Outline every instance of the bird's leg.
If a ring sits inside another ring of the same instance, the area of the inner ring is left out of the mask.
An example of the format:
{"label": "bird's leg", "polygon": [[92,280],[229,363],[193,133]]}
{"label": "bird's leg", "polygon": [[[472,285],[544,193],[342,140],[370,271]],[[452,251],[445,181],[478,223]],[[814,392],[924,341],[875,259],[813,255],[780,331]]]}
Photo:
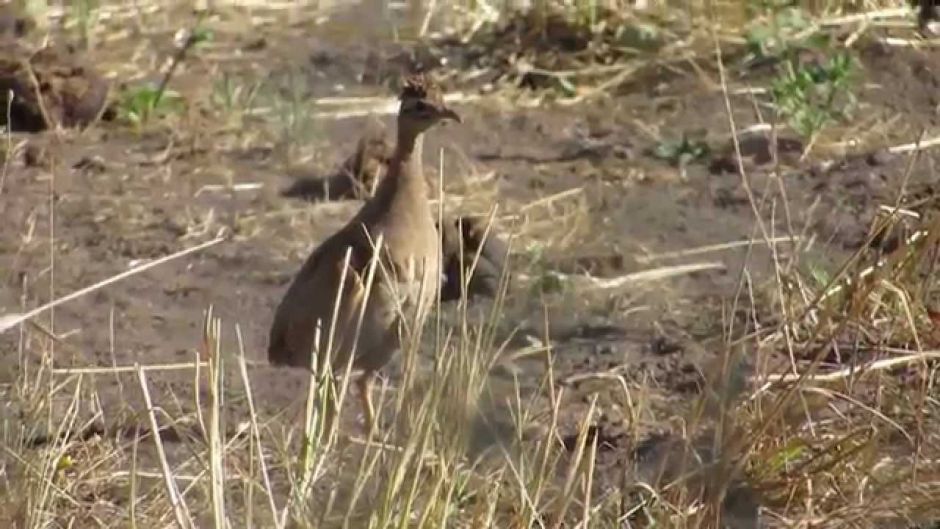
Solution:
{"label": "bird's leg", "polygon": [[366,371],[357,381],[358,388],[363,410],[366,428],[370,431],[374,428],[375,412],[372,400],[372,388],[374,383],[375,377],[374,371]]}

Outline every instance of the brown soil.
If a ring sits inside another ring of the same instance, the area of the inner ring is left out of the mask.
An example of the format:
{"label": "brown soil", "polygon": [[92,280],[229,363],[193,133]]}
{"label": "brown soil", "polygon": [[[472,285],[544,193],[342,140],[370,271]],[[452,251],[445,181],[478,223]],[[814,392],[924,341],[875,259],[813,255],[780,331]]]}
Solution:
{"label": "brown soil", "polygon": [[[940,52],[868,44],[859,48],[865,82],[857,115],[868,123],[891,123],[876,136],[863,135],[860,148],[843,153],[833,150],[804,162],[790,153],[775,172],[758,144],[748,172],[750,197],[732,164],[703,160],[679,168],[646,154],[661,141],[704,128],[718,160],[726,151],[728,122],[715,71],[674,71],[668,78],[630,85],[619,95],[569,107],[542,105],[526,108],[495,101],[458,106],[466,122],[437,130],[424,149],[429,173],[438,166],[438,152],[445,152],[444,190],[457,197],[477,196],[455,204],[453,213],[485,216],[491,203],[499,203],[500,232],[507,235],[519,227],[512,215],[528,216],[524,237],[513,242],[513,262],[528,278],[513,277],[503,329],[521,345],[529,337],[554,342],[557,379],[617,368],[630,380],[650,383],[662,394],[655,407],[666,411],[699,393],[703,367],[714,355],[745,262],[758,285],[769,278],[774,257],[764,247],[682,257],[654,257],[658,254],[763,236],[756,227],[751,200],[776,202],[772,221],[769,205],[761,208],[766,233],[816,238],[800,265],[831,266],[864,244],[879,204],[895,204],[910,166],[903,203],[920,212],[937,210],[936,151],[927,150],[916,159],[887,153],[887,146],[915,141],[922,129],[940,124]],[[353,214],[359,203],[353,200],[312,204],[280,195],[292,183],[278,156],[277,140],[243,130],[260,123],[250,118],[236,128],[206,127],[205,109],[196,104],[173,125],[139,133],[116,124],[100,124],[82,132],[14,134],[9,168],[0,182],[0,314],[21,311],[124,271],[140,263],[227,233],[225,242],[143,273],[56,308],[54,329],[45,314],[34,321],[55,335],[55,367],[177,363],[191,360],[201,342],[203,313],[210,304],[225,323],[226,350],[238,351],[234,329],[240,330],[258,404],[266,415],[292,418],[306,394],[306,373],[264,366],[267,332],[274,307],[306,253]],[[385,79],[361,79],[370,62],[395,47],[331,41],[326,34],[310,36],[261,30],[250,44],[242,34],[217,32],[218,42],[243,52],[232,72],[280,80],[300,70],[305,97],[330,95],[339,84],[356,94],[388,95]],[[658,266],[721,260],[725,270],[693,273],[609,292],[589,293],[534,288],[539,271],[614,277]],[[318,119],[313,167],[324,174],[349,156],[368,119]],[[92,377],[105,425],[123,421],[128,408],[141,410],[141,394],[133,374]],[[0,335],[0,353],[6,359],[0,382],[11,382],[33,357],[18,363],[18,351],[38,351],[49,339],[31,326]],[[148,375],[156,401],[192,409],[192,373],[153,372]],[[207,100],[203,78],[220,75],[205,61],[193,61],[182,69],[177,83],[182,94]],[[731,99],[738,128],[758,121],[747,95]],[[533,389],[544,368],[539,360],[518,360],[524,384]],[[574,189],[580,191],[523,211],[526,204]],[[241,406],[238,376],[232,375],[232,406]],[[85,121],[84,115],[64,114],[57,121]],[[252,183],[261,186],[238,190],[230,185]],[[394,382],[397,364],[384,372]],[[573,422],[583,403],[570,408]],[[746,325],[749,315],[732,315]]]}

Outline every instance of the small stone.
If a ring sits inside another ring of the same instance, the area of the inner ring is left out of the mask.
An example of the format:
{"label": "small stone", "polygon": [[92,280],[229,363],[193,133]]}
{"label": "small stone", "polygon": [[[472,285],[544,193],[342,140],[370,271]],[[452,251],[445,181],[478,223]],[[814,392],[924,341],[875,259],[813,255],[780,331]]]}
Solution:
{"label": "small stone", "polygon": [[73,166],[74,169],[92,173],[103,173],[107,167],[102,157],[98,156],[84,156],[77,162]]}
{"label": "small stone", "polygon": [[876,151],[868,154],[866,158],[866,163],[871,166],[880,166],[888,164],[895,156],[889,152],[885,151]]}

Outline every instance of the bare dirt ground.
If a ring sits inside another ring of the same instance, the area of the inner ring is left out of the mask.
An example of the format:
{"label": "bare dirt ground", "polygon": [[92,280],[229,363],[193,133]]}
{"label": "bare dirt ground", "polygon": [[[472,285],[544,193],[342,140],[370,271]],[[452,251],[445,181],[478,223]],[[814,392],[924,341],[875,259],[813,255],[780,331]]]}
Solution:
{"label": "bare dirt ground", "polygon": [[[495,204],[498,233],[513,240],[513,279],[501,328],[513,351],[537,341],[553,344],[556,380],[612,370],[653,387],[657,395],[642,432],[663,431],[659,418],[701,392],[701,372],[714,357],[732,320],[744,329],[770,324],[759,305],[732,304],[746,263],[753,300],[765,299],[775,254],[759,239],[777,237],[778,260],[800,248],[799,267],[829,269],[865,244],[877,207],[896,203],[924,214],[938,209],[937,152],[927,149],[916,158],[887,151],[940,126],[940,52],[871,43],[856,46],[862,79],[852,145],[831,145],[800,161],[803,143],[784,133],[778,165],[758,158],[769,142],[761,136],[748,142],[758,155],[747,159],[750,197],[731,158],[726,104],[715,65],[692,62],[653,70],[611,94],[572,106],[522,105],[494,95],[455,104],[465,123],[434,130],[424,150],[429,173],[442,163],[446,210],[484,215]],[[307,374],[264,366],[267,331],[274,307],[307,252],[354,213],[358,201],[311,204],[282,197],[279,192],[290,184],[288,164],[326,173],[350,153],[368,117],[318,117],[309,100],[336,95],[389,96],[394,78],[376,69],[376,58],[395,57],[410,46],[344,36],[342,19],[365,16],[346,13],[317,27],[263,26],[248,34],[235,17],[219,19],[211,45],[192,54],[170,84],[190,103],[185,112],[142,132],[117,122],[102,122],[87,130],[11,135],[14,152],[3,177],[0,198],[0,313],[23,311],[142,263],[223,235],[223,242],[62,305],[30,326],[0,335],[1,383],[11,383],[38,360],[28,353],[53,349],[55,368],[189,362],[200,348],[204,312],[209,305],[223,321],[226,348],[236,352],[235,325],[239,327],[261,416],[292,419],[306,396]],[[142,404],[134,373],[85,376],[82,390],[96,397],[83,402],[104,426],[133,424]],[[713,156],[679,167],[649,155],[663,140],[704,129]],[[182,415],[192,407],[192,373],[150,372],[154,400]],[[571,276],[614,278],[650,269],[704,263],[714,268],[590,291],[568,283]],[[246,84],[265,79],[256,110],[219,107],[223,75]],[[89,54],[111,75],[145,74],[120,48],[101,41]],[[743,91],[729,100],[739,130],[759,122],[760,102]],[[534,391],[546,367],[541,357],[518,358],[510,371]],[[768,72],[728,67],[731,90],[765,84]],[[685,250],[753,239],[756,245],[682,255]],[[565,409],[571,429],[586,405],[582,402]],[[263,93],[299,98],[293,109]],[[146,36],[165,48],[171,36],[166,32]],[[23,152],[44,152],[45,160],[27,162]],[[384,371],[394,388],[398,365]],[[473,94],[480,90],[451,83],[449,88]],[[295,120],[287,133],[271,123]],[[292,164],[284,163],[289,135]],[[243,405],[237,389],[230,404]],[[613,441],[600,451],[623,448]]]}

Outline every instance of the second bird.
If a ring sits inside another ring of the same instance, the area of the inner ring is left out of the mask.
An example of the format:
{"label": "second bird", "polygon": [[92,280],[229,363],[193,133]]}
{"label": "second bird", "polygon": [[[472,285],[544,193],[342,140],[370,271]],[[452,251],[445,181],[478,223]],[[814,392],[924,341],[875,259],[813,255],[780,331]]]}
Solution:
{"label": "second bird", "polygon": [[[363,371],[358,383],[365,419],[370,426],[374,421],[371,388],[376,371],[385,365],[401,346],[401,308],[420,306],[426,311],[436,296],[440,280],[440,240],[430,213],[427,184],[422,172],[422,134],[442,120],[460,121],[459,116],[444,104],[440,90],[427,76],[419,75],[405,79],[397,124],[397,142],[390,158],[386,177],[382,179],[374,194],[351,220],[312,252],[294,279],[276,311],[269,337],[268,359],[271,364],[310,368],[315,354],[320,367],[327,347],[337,295],[341,295],[331,352],[333,372],[344,370],[353,351],[353,368]],[[374,254],[375,241],[383,239],[373,285],[366,298],[367,273]],[[351,251],[349,270],[339,292],[347,251]],[[365,308],[357,341],[356,330],[363,304]],[[319,329],[320,341],[314,344]]]}

